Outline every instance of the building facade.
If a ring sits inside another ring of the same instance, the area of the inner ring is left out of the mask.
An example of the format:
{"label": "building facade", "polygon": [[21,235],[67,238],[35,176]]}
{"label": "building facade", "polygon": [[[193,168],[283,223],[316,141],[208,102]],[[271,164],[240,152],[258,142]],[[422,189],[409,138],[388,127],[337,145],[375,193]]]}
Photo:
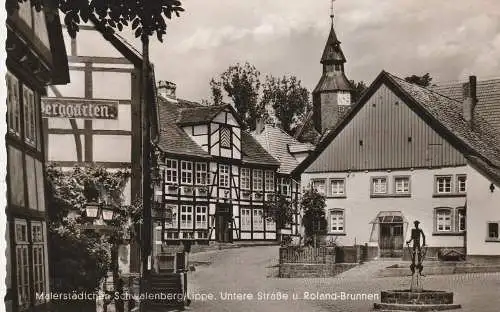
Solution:
{"label": "building facade", "polygon": [[251,134],[242,129],[242,124],[231,105],[206,106],[176,98],[173,84],[160,81],[158,107],[160,119],[160,137],[158,145],[160,155],[159,164],[164,186],[154,194],[164,200],[154,222],[156,248],[164,244],[178,244],[182,240],[193,240],[201,244],[211,241],[224,242],[247,241],[276,241],[278,230],[274,221],[269,217],[266,204],[272,201],[277,194],[283,193],[291,198],[298,190],[298,184],[292,184],[289,179],[282,179],[278,172],[280,162],[268,153]]}
{"label": "building facade", "polygon": [[[65,86],[51,87],[48,96],[42,99],[42,116],[44,120],[44,127],[46,158],[49,163],[66,170],[76,167],[98,166],[110,171],[124,170],[130,172],[131,176],[124,189],[123,196],[123,205],[128,205],[141,198],[141,158],[142,143],[141,124],[141,77],[142,57],[136,50],[117,34],[112,35],[96,28],[91,23],[81,26],[76,39],[65,36],[68,55],[71,83]],[[138,274],[140,270],[140,248],[134,240],[128,245],[119,246],[119,266],[123,274]],[[79,44],[92,39],[93,45]]]}
{"label": "building facade", "polygon": [[401,256],[415,219],[419,221],[426,236],[429,257],[436,257],[451,251],[464,255],[485,254],[498,254],[495,248],[498,238],[497,224],[498,212],[498,191],[492,190],[498,183],[498,174],[500,166],[500,139],[494,126],[475,112],[477,102],[475,77],[462,86],[464,91],[463,102],[452,99],[438,92],[413,85],[383,71],[369,88],[363,97],[318,146],[315,152],[299,166],[295,173],[302,172],[301,179],[303,185],[315,188],[327,197],[328,234],[342,245],[368,244],[379,248],[381,256]]}
{"label": "building facade", "polygon": [[6,135],[7,161],[7,200],[6,215],[7,219],[6,232],[7,251],[6,258],[7,266],[5,307],[7,311],[47,310],[49,302],[35,295],[50,292],[47,235],[47,219],[44,176],[45,148],[42,132],[41,97],[45,95],[47,85],[69,83],[67,56],[65,52],[61,26],[57,12],[50,1],[46,2],[45,7],[38,11],[28,2],[19,3],[20,8],[9,15],[6,21],[7,35],[6,47],[7,55],[7,72],[6,76],[7,90],[7,122],[8,130]]}

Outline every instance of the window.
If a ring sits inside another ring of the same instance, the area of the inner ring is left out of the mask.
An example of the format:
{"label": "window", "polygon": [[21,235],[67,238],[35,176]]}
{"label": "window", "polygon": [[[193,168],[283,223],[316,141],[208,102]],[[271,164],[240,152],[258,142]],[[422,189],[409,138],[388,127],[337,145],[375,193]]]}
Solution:
{"label": "window", "polygon": [[457,192],[460,193],[465,193],[466,191],[466,176],[464,175],[458,175],[457,178]]}
{"label": "window", "polygon": [[20,115],[20,108],[19,87],[19,83],[16,77],[7,71],[6,77],[7,89],[7,103],[8,117],[7,115],[8,123],[8,131],[18,136],[20,135],[21,120]]}
{"label": "window", "polygon": [[251,217],[251,209],[246,208],[242,208],[241,211],[241,221],[240,219],[241,225],[241,230],[251,231],[251,223],[252,222]]}
{"label": "window", "polygon": [[196,229],[207,229],[208,227],[208,210],[207,206],[196,206],[196,225],[195,223]]}
{"label": "window", "polygon": [[488,239],[492,239],[496,240],[500,238],[499,233],[499,223],[495,222],[489,222],[488,225]]}
{"label": "window", "polygon": [[451,186],[452,178],[451,176],[439,176],[437,177],[436,178],[436,192],[440,194],[445,193],[451,193],[452,189],[452,184]]}
{"label": "window", "polygon": [[334,196],[340,196],[345,195],[345,180],[343,179],[332,179],[330,183],[331,187],[331,195]]}
{"label": "window", "polygon": [[384,177],[378,177],[376,178],[372,178],[372,193],[375,194],[386,194],[387,192],[387,179]]}
{"label": "window", "polygon": [[250,190],[250,169],[248,168],[241,168],[240,178],[241,188],[242,189],[246,190]]}
{"label": "window", "polygon": [[192,162],[186,161],[181,161],[181,183],[184,184],[192,184],[193,182],[193,166]]}
{"label": "window", "polygon": [[[41,293],[45,292],[45,260],[44,243],[43,228],[41,222],[31,222],[31,232],[33,247],[32,246],[33,272],[33,280],[35,293]],[[39,300],[40,303],[44,300]]]}
{"label": "window", "polygon": [[221,127],[220,130],[220,146],[223,148],[230,148],[231,146],[231,132],[229,128],[227,127]]}
{"label": "window", "polygon": [[265,190],[268,191],[274,191],[274,172],[272,171],[266,170],[265,173]]}
{"label": "window", "polygon": [[398,194],[406,194],[410,193],[410,178],[408,177],[395,177],[394,180],[395,193]]}
{"label": "window", "polygon": [[437,232],[451,232],[452,230],[452,210],[449,208],[440,208],[436,210],[436,221],[437,229],[436,227]]}
{"label": "window", "polygon": [[166,177],[166,182],[171,183],[177,183],[178,180],[177,175],[177,160],[169,159],[167,159],[166,162],[166,171],[165,169]]}
{"label": "window", "polygon": [[281,194],[286,196],[291,195],[291,183],[290,179],[286,178],[281,178]]}
{"label": "window", "polygon": [[319,180],[313,180],[312,183],[312,188],[316,190],[319,194],[324,195],[325,195],[325,180],[323,179]]}
{"label": "window", "polygon": [[253,190],[258,191],[262,191],[263,187],[263,174],[262,170],[258,169],[254,169],[256,170],[253,170]]}
{"label": "window", "polygon": [[266,231],[276,231],[276,224],[274,220],[270,217],[268,217],[268,219],[267,217],[265,221],[266,223]]}
{"label": "window", "polygon": [[36,119],[36,111],[34,94],[32,90],[25,86],[23,86],[23,92],[24,114],[24,122],[25,142],[36,145],[37,124]]}
{"label": "window", "polygon": [[206,185],[207,183],[207,164],[205,163],[196,163],[196,184],[199,185]]}
{"label": "window", "polygon": [[263,209],[253,209],[253,230],[256,231],[263,231]]}
{"label": "window", "polygon": [[335,209],[330,211],[330,232],[333,233],[343,233],[344,231],[344,210],[339,209]]}
{"label": "window", "polygon": [[16,275],[17,283],[18,303],[21,308],[24,308],[28,306],[30,302],[30,290],[29,273],[30,269],[28,247],[29,247],[28,234],[28,226],[26,220],[15,220],[15,232],[16,254],[16,262],[17,268]]}
{"label": "window", "polygon": [[181,209],[180,218],[181,216],[180,222],[181,220],[180,225],[182,229],[192,229],[193,227],[193,206],[187,205],[183,205],[182,204]]}
{"label": "window", "polygon": [[456,231],[461,232],[465,231],[466,229],[466,213],[465,208],[461,207],[456,209]]}
{"label": "window", "polygon": [[219,186],[224,187],[230,187],[229,179],[230,175],[229,170],[229,165],[221,165],[223,164],[219,165]]}
{"label": "window", "polygon": [[166,205],[165,222],[165,228],[178,228],[178,209],[177,205]]}

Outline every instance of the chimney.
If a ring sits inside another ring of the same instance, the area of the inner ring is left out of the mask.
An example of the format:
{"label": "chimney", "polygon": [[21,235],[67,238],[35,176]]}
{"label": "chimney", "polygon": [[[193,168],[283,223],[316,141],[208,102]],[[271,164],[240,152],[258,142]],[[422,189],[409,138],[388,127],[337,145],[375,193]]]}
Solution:
{"label": "chimney", "polygon": [[158,87],[157,87],[159,95],[165,98],[170,99],[176,99],[176,84],[168,81],[162,80],[161,79],[158,83]]}
{"label": "chimney", "polygon": [[476,91],[477,80],[476,76],[469,76],[469,82],[463,84],[463,117],[469,124],[472,128],[473,122],[473,117],[475,108],[477,101],[477,89]]}
{"label": "chimney", "polygon": [[257,118],[256,120],[256,124],[255,133],[257,134],[261,134],[265,128],[265,122],[263,118]]}

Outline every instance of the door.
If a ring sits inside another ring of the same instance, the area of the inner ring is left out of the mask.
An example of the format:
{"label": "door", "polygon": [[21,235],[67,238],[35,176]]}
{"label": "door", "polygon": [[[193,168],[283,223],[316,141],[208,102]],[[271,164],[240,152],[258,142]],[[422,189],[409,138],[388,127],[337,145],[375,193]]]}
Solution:
{"label": "door", "polygon": [[380,252],[382,257],[401,257],[403,253],[403,245],[404,241],[403,234],[403,223],[380,223],[380,236],[379,240]]}
{"label": "door", "polygon": [[216,209],[215,220],[215,237],[216,241],[221,242],[233,242],[232,233],[232,223],[231,225],[232,218],[232,206],[228,204],[219,204]]}

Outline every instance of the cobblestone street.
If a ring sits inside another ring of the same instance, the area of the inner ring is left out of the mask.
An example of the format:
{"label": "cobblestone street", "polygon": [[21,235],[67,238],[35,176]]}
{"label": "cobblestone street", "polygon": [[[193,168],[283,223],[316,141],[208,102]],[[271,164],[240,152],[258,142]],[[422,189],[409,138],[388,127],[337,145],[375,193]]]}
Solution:
{"label": "cobblestone street", "polygon": [[[390,289],[409,288],[409,278],[393,277],[374,277],[375,273],[385,267],[391,265],[391,261],[374,261],[357,267],[334,278],[314,279],[277,279],[278,246],[266,246],[205,252],[191,255],[190,261],[198,263],[196,271],[189,274],[189,292],[193,295],[213,295],[213,300],[203,300],[194,298],[189,310],[194,311],[289,311],[372,311],[373,303],[380,300],[370,300],[369,294],[378,295],[381,290]],[[423,278],[425,289],[448,290],[455,292],[455,302],[462,304],[462,311],[497,312],[500,305],[500,273],[482,274],[445,275],[436,275]],[[337,300],[313,300],[316,293],[337,294]],[[342,292],[345,297],[358,294],[365,295],[365,298],[341,300]],[[293,294],[297,295],[298,299],[294,301]],[[309,301],[306,294],[309,293]]]}

